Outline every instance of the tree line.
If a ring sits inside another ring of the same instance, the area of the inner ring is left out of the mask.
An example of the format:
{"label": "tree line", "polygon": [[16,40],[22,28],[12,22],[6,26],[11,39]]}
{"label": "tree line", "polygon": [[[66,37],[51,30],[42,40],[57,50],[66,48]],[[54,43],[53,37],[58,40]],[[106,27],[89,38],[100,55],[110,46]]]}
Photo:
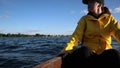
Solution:
{"label": "tree line", "polygon": [[38,33],[30,35],[28,34],[23,34],[19,33],[15,34],[10,33],[4,34],[5,33],[0,33],[0,37],[63,37],[64,36],[69,37],[71,35],[50,35],[40,34]]}

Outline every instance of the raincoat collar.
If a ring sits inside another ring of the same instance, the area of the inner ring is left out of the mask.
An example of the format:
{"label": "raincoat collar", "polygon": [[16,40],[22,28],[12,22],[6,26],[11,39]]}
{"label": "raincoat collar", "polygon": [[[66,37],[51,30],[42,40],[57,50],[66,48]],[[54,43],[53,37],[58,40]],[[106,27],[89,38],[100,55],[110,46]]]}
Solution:
{"label": "raincoat collar", "polygon": [[109,17],[110,14],[104,13],[103,13],[97,18],[90,14],[87,14],[87,16],[89,20],[95,20],[106,19],[108,17]]}

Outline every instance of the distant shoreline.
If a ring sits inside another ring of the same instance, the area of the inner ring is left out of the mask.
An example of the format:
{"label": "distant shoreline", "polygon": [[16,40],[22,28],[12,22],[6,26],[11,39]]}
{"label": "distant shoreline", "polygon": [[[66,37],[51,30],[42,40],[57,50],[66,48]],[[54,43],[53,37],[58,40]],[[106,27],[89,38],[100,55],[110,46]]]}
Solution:
{"label": "distant shoreline", "polygon": [[0,37],[70,37],[72,35],[51,35],[39,34],[38,33],[36,34],[31,35],[27,34],[22,34],[20,33],[16,34],[6,33],[8,34],[0,33]]}

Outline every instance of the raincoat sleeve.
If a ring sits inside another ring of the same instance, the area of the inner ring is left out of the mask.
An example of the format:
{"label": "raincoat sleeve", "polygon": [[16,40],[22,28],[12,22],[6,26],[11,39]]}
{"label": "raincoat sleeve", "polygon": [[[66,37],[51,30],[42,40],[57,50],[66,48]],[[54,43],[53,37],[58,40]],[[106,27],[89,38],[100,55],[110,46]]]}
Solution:
{"label": "raincoat sleeve", "polygon": [[111,26],[112,31],[112,35],[120,44],[120,25],[118,21],[112,16],[111,17],[112,26],[111,24],[112,28]]}
{"label": "raincoat sleeve", "polygon": [[70,53],[74,50],[77,45],[78,47],[79,42],[82,40],[83,32],[83,31],[85,27],[85,18],[83,16],[79,21],[75,30],[72,35],[70,39],[67,43],[63,50],[64,50]]}

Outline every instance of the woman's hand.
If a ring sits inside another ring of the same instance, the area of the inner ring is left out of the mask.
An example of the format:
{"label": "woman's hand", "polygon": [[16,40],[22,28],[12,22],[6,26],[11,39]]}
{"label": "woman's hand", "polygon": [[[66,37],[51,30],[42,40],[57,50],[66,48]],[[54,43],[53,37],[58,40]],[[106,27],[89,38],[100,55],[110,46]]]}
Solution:
{"label": "woman's hand", "polygon": [[64,58],[71,53],[68,52],[63,50],[57,55],[57,57],[61,57]]}

